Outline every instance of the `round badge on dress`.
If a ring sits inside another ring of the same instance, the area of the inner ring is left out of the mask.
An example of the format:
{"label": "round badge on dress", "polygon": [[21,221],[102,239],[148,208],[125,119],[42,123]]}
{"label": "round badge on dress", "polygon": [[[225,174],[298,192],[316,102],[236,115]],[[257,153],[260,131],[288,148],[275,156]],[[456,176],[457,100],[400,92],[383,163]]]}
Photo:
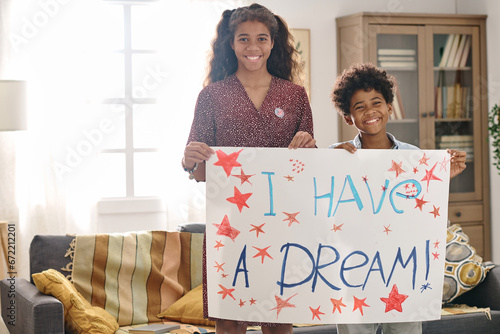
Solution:
{"label": "round badge on dress", "polygon": [[279,108],[276,108],[275,111],[275,115],[280,118],[284,117],[284,113],[285,114],[283,109]]}

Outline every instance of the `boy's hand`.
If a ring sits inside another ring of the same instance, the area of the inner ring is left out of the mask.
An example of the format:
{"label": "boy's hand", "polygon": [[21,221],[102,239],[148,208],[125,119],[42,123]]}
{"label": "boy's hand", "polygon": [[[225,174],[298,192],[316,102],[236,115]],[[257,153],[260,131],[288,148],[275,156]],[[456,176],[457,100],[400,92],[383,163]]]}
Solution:
{"label": "boy's hand", "polygon": [[308,132],[300,131],[295,134],[295,135],[288,147],[289,149],[304,148],[314,148],[316,145],[316,141]]}
{"label": "boy's hand", "polygon": [[466,157],[467,153],[465,151],[461,151],[452,149],[447,149],[447,152],[451,155],[450,166],[450,179],[453,178],[461,173],[466,167]]}
{"label": "boy's hand", "polygon": [[348,142],[344,143],[343,143],[333,148],[336,149],[344,149],[351,153],[355,153],[357,150],[357,148],[352,144]]}

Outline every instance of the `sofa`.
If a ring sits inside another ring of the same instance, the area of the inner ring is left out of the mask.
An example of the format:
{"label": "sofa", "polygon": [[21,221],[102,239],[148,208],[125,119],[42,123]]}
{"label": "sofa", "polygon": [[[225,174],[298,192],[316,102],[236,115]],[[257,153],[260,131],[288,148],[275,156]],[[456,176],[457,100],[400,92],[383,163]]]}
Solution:
{"label": "sofa", "polygon": [[[29,281],[21,278],[5,279],[0,282],[2,317],[10,333],[28,334],[33,333],[65,333],[64,308],[62,303],[54,297],[43,293],[34,285],[33,278]],[[453,304],[463,304],[484,309],[480,312],[445,315],[439,320],[423,322],[423,333],[465,333],[478,332],[483,334],[492,333],[500,333],[500,267],[496,267],[489,271],[484,280],[476,287],[453,300]],[[69,274],[63,268],[72,269],[72,258],[67,253],[75,237],[66,235],[36,235],[32,241],[30,248],[30,270],[31,274],[40,273],[48,269],[56,269],[65,275]],[[183,250],[174,256],[179,258],[178,270],[184,272],[176,277],[187,277],[183,282],[179,281],[180,290],[178,298],[192,289],[201,282],[201,260],[202,256],[200,243],[205,228],[204,224],[187,224],[180,227],[178,232],[169,232],[181,235],[180,240],[191,240],[190,254],[186,255]],[[297,333],[336,333],[335,325],[297,325],[293,330]],[[187,329],[186,333],[202,333],[213,332],[214,328],[195,324]],[[128,326],[121,326],[117,333],[127,333]],[[96,243],[95,248],[95,254],[103,254],[99,247]],[[260,328],[251,328],[255,334],[261,334]],[[94,295],[91,304],[99,304]],[[184,268],[188,262],[191,268]],[[150,317],[146,323],[152,322]],[[66,327],[66,334],[70,331]]]}

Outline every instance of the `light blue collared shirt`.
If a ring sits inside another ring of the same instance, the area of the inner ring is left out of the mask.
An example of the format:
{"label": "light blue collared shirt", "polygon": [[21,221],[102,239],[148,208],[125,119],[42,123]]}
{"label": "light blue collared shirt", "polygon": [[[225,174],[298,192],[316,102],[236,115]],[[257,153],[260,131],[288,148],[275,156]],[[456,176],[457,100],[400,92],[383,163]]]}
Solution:
{"label": "light blue collared shirt", "polygon": [[[394,144],[393,150],[394,149],[412,150],[419,149],[418,147],[404,142],[398,141],[392,134],[387,132],[387,136]],[[347,142],[352,144],[358,149],[362,149],[361,144],[360,136],[358,133],[354,139],[349,141],[332,144],[329,148],[332,149],[342,144]]]}

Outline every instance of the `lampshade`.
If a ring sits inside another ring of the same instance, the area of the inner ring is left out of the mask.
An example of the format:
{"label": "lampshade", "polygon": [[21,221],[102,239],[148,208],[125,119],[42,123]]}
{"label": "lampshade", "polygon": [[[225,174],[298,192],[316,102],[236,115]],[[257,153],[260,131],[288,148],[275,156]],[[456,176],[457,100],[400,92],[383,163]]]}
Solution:
{"label": "lampshade", "polygon": [[0,131],[8,131],[25,130],[27,129],[26,96],[26,82],[17,80],[0,80]]}

